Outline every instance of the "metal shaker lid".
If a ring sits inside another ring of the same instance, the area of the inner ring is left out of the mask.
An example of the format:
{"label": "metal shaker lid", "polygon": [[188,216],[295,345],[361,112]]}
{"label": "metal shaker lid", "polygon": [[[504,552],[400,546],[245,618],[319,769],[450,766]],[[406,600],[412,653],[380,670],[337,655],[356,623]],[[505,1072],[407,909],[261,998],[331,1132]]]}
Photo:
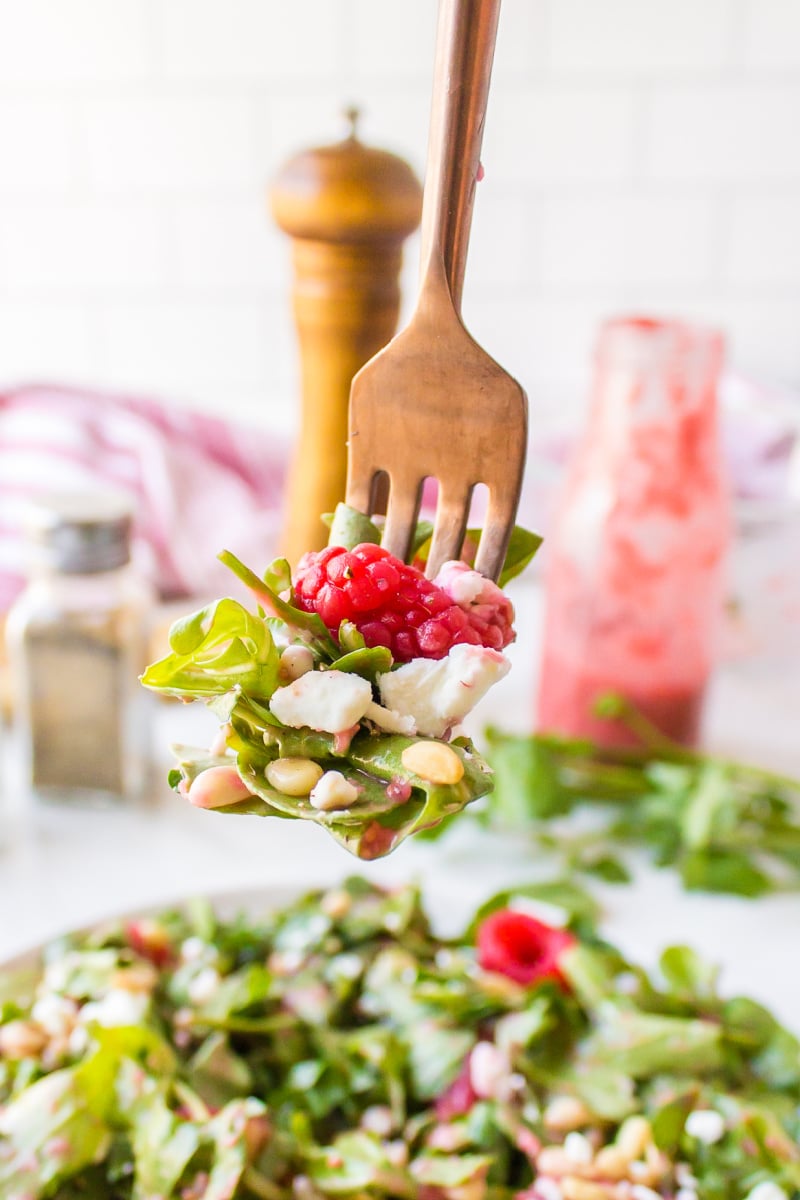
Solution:
{"label": "metal shaker lid", "polygon": [[26,527],[37,563],[64,574],[93,574],[122,567],[129,562],[132,519],[132,504],[125,496],[115,492],[44,493],[30,507]]}

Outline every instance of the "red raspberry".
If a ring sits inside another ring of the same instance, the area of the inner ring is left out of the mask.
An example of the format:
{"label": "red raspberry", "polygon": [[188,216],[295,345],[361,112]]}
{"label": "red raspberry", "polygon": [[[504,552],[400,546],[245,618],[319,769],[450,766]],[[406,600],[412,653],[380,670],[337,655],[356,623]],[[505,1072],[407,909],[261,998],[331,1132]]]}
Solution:
{"label": "red raspberry", "polygon": [[125,932],[128,944],[135,953],[147,959],[160,968],[165,966],[174,958],[174,950],[168,930],[156,920],[145,918],[127,923]]}
{"label": "red raspberry", "polygon": [[489,915],[480,925],[477,932],[478,962],[484,969],[505,975],[519,983],[527,986],[548,978],[564,984],[559,962],[561,955],[577,941],[567,930],[551,927],[526,913],[504,908]]}
{"label": "red raspberry", "polygon": [[343,620],[351,621],[359,629],[368,646],[386,646],[398,663],[421,657],[436,659],[445,657],[453,645],[464,643],[502,649],[515,637],[512,627],[513,611],[509,602],[494,588],[502,603],[457,604],[444,588],[431,581],[417,568],[405,564],[377,545],[365,543],[349,551],[337,546],[304,555],[298,564],[294,584],[295,604],[305,611],[317,613],[335,636]]}

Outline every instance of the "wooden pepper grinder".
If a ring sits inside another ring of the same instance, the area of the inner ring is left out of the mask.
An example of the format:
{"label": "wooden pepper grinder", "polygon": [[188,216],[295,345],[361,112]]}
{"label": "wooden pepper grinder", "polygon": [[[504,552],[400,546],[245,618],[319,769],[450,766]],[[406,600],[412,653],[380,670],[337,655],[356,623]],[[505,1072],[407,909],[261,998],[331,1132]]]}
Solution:
{"label": "wooden pepper grinder", "polygon": [[356,136],[358,110],[349,108],[350,136],[337,144],[305,151],[291,158],[279,172],[270,189],[270,207],[277,225],[292,237],[294,273],[293,304],[301,355],[302,411],[300,433],[289,478],[287,511],[281,550],[293,565],[304,551],[324,547],[328,536],[319,514],[332,510],[345,494],[348,402],[351,380],[360,367],[390,340],[397,328],[400,303],[399,275],[404,241],[420,222],[422,187],[408,163],[389,152],[365,146]]}

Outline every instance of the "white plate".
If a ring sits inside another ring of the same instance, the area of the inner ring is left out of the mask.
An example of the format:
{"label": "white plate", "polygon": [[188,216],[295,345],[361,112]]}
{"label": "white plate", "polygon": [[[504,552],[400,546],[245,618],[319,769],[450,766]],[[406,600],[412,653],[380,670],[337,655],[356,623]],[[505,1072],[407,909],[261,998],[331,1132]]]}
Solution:
{"label": "white plate", "polygon": [[[187,897],[182,900],[164,902],[134,911],[112,912],[100,920],[76,930],[65,930],[54,937],[0,963],[0,984],[3,977],[37,968],[46,947],[64,936],[82,936],[116,923],[126,923],[156,916],[166,911],[180,909],[194,897]],[[223,920],[231,919],[242,911],[253,917],[274,911],[293,902],[311,888],[286,886],[260,889],[244,889],[217,893],[207,898],[215,913]]]}

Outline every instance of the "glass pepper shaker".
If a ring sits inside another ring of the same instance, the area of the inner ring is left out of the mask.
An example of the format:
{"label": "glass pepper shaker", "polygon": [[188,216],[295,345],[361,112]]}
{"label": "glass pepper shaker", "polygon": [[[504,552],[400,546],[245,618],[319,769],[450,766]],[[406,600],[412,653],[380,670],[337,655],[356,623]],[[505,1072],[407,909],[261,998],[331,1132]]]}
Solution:
{"label": "glass pepper shaker", "polygon": [[566,736],[587,737],[609,746],[630,745],[637,740],[623,723],[599,718],[595,705],[603,693],[618,692],[666,736],[691,746],[699,737],[704,694],[712,668],[723,597],[723,566],[731,525],[717,426],[717,383],[723,356],[723,339],[718,333],[677,322],[643,318],[619,318],[604,324],[599,339],[589,423],[569,469],[550,544],[537,726]]}
{"label": "glass pepper shaker", "polygon": [[54,495],[37,501],[29,518],[30,571],[28,584],[9,612],[6,632],[14,707],[14,743],[16,774],[24,792],[37,799],[70,803],[104,803],[134,798],[141,793],[145,775],[147,701],[137,680],[146,663],[146,625],[152,602],[151,590],[130,561],[131,510],[125,498],[107,494]]}

